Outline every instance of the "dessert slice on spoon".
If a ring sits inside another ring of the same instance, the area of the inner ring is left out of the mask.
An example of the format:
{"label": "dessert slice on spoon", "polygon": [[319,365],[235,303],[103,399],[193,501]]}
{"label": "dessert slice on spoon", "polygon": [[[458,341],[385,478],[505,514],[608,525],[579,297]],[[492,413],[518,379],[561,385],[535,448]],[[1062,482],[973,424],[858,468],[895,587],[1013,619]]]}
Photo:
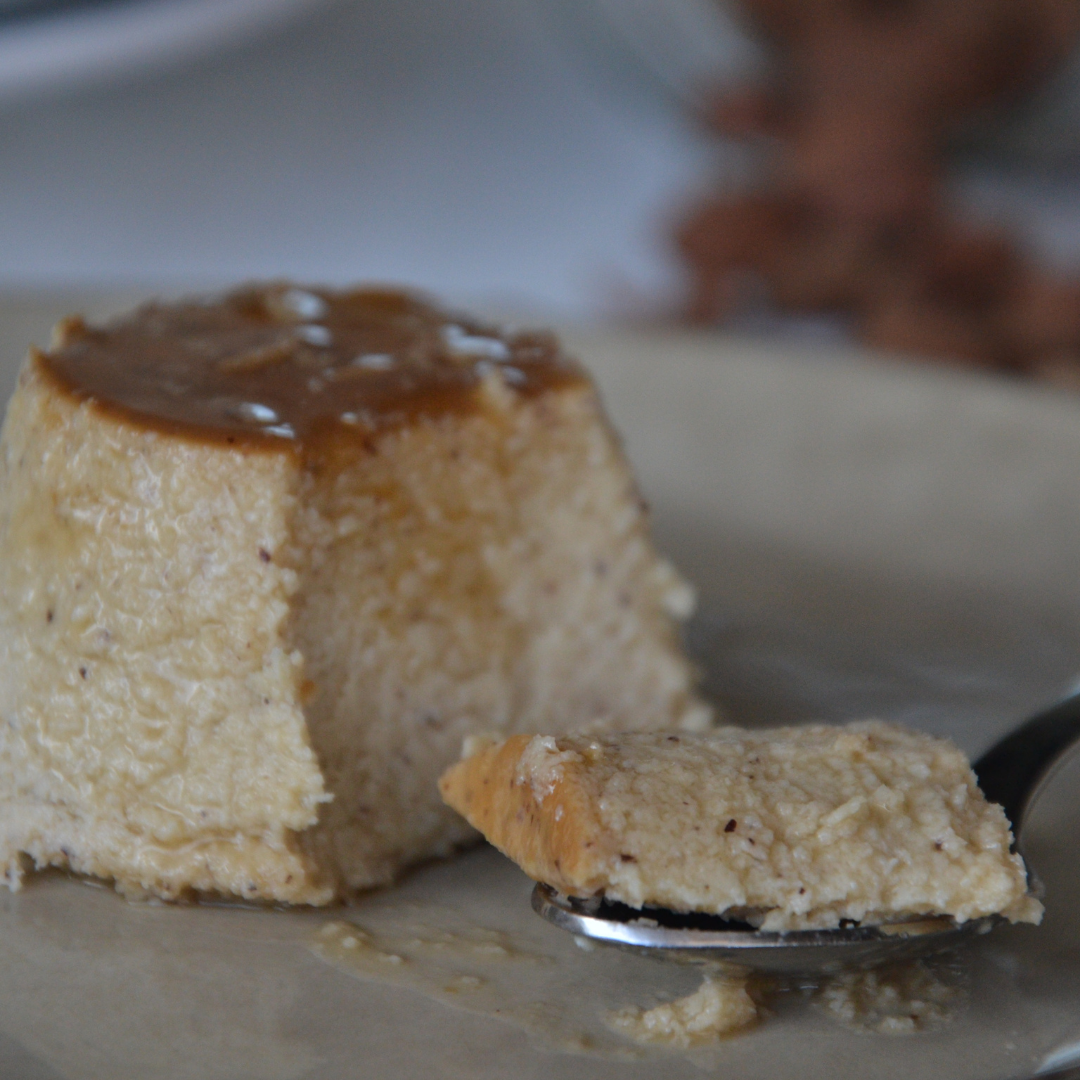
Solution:
{"label": "dessert slice on spoon", "polygon": [[442,796],[537,881],[532,907],[555,924],[583,937],[674,959],[723,962],[774,974],[815,975],[940,951],[1005,921],[1039,922],[1042,908],[1010,830],[1062,751],[1080,732],[1080,695],[1028,721],[971,766],[950,742],[880,722],[753,731],[725,728],[702,734],[516,736],[501,743],[474,744],[441,779]]}

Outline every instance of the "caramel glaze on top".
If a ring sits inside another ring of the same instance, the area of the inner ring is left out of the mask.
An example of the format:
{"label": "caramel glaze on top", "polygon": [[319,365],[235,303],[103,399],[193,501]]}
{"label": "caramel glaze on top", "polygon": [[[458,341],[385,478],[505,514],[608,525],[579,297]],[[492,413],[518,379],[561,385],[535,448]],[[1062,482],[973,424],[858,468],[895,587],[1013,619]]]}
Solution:
{"label": "caramel glaze on top", "polygon": [[481,388],[492,379],[507,390],[527,396],[584,379],[581,369],[563,356],[553,335],[540,332],[506,334],[469,318],[447,314],[416,295],[399,291],[367,288],[340,292],[281,284],[249,286],[213,300],[146,305],[130,316],[98,329],[75,317],[59,325],[52,351],[37,356],[40,366],[70,394],[152,428],[224,443],[286,447],[353,432],[362,437],[422,416],[475,410],[482,399]]}

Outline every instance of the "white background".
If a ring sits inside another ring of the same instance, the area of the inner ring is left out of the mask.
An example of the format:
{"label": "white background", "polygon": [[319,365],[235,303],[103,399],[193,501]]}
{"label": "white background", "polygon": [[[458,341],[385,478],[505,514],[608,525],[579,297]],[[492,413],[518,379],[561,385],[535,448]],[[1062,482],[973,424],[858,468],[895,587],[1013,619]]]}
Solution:
{"label": "white background", "polygon": [[[674,301],[681,281],[669,241],[672,220],[695,192],[738,165],[733,153],[710,141],[634,67],[593,40],[598,12],[648,10],[657,26],[680,7],[669,0],[298,0],[296,17],[244,39],[199,51],[180,41],[148,53],[142,68],[10,93],[0,50],[0,289],[85,287],[142,291],[223,285],[245,278],[284,275],[327,283],[380,279],[424,286],[449,298],[559,318],[642,312]],[[1009,222],[1048,258],[1074,265],[1080,252],[1080,216],[1075,163],[1080,157],[1080,61],[1051,89],[1042,122],[1020,126],[1020,158],[968,172],[956,185],[968,203]],[[179,0],[141,0],[169,9]],[[262,0],[284,10],[291,0]]]}
{"label": "white background", "polygon": [[225,283],[250,276],[285,275],[320,281],[384,279],[418,284],[455,298],[476,298],[573,316],[628,306],[637,292],[659,296],[676,282],[666,237],[670,216],[691,189],[711,175],[713,150],[682,116],[642,87],[598,70],[566,21],[527,0],[351,0],[309,7],[288,25],[191,62],[0,101],[0,286],[177,286]]}

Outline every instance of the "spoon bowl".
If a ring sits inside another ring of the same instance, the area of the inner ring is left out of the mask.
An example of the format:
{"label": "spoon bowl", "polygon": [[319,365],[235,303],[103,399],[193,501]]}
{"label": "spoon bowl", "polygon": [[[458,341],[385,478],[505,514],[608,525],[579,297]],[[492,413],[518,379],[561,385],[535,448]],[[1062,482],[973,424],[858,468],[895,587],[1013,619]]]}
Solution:
{"label": "spoon bowl", "polygon": [[555,925],[588,940],[683,963],[710,963],[777,976],[815,976],[913,958],[952,948],[967,939],[987,933],[1004,919],[995,915],[958,923],[949,916],[929,916],[882,924],[825,929],[770,932],[756,930],[748,925],[708,916],[679,921],[679,914],[661,909],[632,910],[619,904],[593,904],[559,894],[548,885],[538,884],[532,894],[532,909]]}

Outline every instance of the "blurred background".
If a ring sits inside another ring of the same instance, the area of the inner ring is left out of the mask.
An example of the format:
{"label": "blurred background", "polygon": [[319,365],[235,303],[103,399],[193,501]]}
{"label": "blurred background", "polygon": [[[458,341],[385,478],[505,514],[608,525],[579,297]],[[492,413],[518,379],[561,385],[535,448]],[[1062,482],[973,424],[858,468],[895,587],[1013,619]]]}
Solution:
{"label": "blurred background", "polygon": [[[569,319],[678,310],[687,280],[673,243],[675,223],[700,193],[747,176],[757,153],[708,132],[695,115],[706,87],[738,84],[761,70],[762,53],[730,7],[703,0],[143,0],[0,0],[0,288],[169,289],[223,284],[250,277],[287,275],[327,283],[378,278],[418,284],[456,300]],[[1070,60],[1023,107],[968,139],[950,175],[956,196],[985,216],[1004,221],[1054,266],[1070,267],[1080,255],[1080,224],[1075,185],[1080,77]]]}
{"label": "blurred background", "polygon": [[328,283],[374,278],[414,283],[462,301],[481,300],[565,314],[590,314],[634,292],[656,296],[674,287],[664,216],[709,167],[715,149],[651,82],[646,67],[620,46],[602,11],[548,0],[99,0],[46,3],[0,2],[0,286],[202,287],[254,276],[287,275]]}

